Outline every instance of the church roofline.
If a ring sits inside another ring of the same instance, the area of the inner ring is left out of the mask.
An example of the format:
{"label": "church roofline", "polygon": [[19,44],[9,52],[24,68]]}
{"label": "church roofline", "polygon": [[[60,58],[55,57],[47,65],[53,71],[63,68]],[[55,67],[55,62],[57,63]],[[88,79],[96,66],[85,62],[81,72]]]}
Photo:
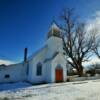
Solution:
{"label": "church roofline", "polygon": [[53,20],[50,25],[50,30],[54,24],[56,27],[56,28],[60,29],[60,28],[56,21],[54,20]]}
{"label": "church roofline", "polygon": [[50,37],[53,36],[61,38],[62,34],[61,36],[61,28],[60,27],[54,19],[51,23],[47,36],[48,39]]}
{"label": "church roofline", "polygon": [[46,48],[47,48],[47,45],[44,45],[43,47],[39,49],[30,56],[28,57],[28,61],[29,61],[34,57],[41,51]]}

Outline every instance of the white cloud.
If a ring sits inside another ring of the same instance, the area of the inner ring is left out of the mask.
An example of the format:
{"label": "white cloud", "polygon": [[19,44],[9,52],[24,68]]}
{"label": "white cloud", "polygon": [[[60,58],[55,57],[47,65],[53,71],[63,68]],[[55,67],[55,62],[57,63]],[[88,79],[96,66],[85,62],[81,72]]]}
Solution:
{"label": "white cloud", "polygon": [[8,60],[4,60],[0,59],[0,65],[3,64],[7,65],[14,64],[14,62]]}
{"label": "white cloud", "polygon": [[97,32],[100,33],[100,11],[96,11],[96,13],[91,16],[87,21],[86,24],[87,22],[86,29],[88,32],[92,30],[92,29],[96,29]]}
{"label": "white cloud", "polygon": [[[100,11],[96,11],[94,15],[93,13],[92,17],[91,15],[89,19],[87,19],[86,26],[86,31],[89,33],[91,33],[91,30],[93,32],[94,31],[99,34],[97,35],[99,39],[100,35]],[[99,59],[96,57],[92,57],[92,59],[90,61],[86,62],[83,63],[84,66],[86,66],[97,63],[100,63],[100,59]]]}
{"label": "white cloud", "polygon": [[83,67],[86,67],[93,64],[100,63],[100,59],[96,58],[98,57],[93,57],[92,60],[85,62],[81,63],[85,66]]}

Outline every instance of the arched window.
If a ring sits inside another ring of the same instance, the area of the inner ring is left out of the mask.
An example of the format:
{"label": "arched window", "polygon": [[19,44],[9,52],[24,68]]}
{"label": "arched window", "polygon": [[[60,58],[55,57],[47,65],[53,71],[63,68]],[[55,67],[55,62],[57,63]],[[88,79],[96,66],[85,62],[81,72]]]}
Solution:
{"label": "arched window", "polygon": [[37,76],[41,76],[42,74],[42,64],[39,62],[37,65],[37,73],[36,71]]}

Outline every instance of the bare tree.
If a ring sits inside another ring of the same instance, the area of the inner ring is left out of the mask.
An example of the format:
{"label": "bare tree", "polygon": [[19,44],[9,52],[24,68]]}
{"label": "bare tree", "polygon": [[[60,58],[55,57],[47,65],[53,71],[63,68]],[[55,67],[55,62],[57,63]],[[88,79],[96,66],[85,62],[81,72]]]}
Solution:
{"label": "bare tree", "polygon": [[94,44],[93,51],[98,58],[100,59],[100,35],[99,31],[100,31],[98,28],[95,27],[93,28],[89,31],[95,34]]}
{"label": "bare tree", "polygon": [[73,13],[73,9],[65,9],[62,14],[61,17],[63,21],[62,25],[61,26],[62,31],[63,35],[62,38],[64,46],[64,51],[65,49],[66,54],[70,60],[67,60],[68,63],[72,65],[72,67],[76,69],[80,77],[81,76],[83,75],[83,69],[82,62],[87,61],[91,55],[92,49],[94,45],[95,34],[94,36],[94,34],[90,34],[85,31],[85,24],[81,23],[79,24],[77,20],[76,19],[76,18]]}

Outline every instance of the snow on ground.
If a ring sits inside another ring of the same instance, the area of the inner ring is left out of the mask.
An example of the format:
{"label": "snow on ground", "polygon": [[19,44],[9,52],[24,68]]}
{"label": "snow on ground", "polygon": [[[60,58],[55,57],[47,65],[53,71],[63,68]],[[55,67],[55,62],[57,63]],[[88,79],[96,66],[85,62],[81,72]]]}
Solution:
{"label": "snow on ground", "polygon": [[[49,84],[36,86],[32,86],[26,83],[21,83],[19,84],[18,82],[19,86],[17,84],[16,82],[15,86],[16,88],[12,90],[8,90],[4,91],[6,90],[0,92],[0,98],[5,98],[9,100],[100,100],[100,80],[91,80],[87,81],[73,82],[60,83],[56,84],[57,83],[53,84]],[[26,87],[16,89],[18,88],[16,87],[21,87],[20,86],[20,84],[24,86],[26,85],[24,84],[27,84]],[[0,85],[0,88],[4,86]],[[15,84],[11,84],[11,86],[13,85]],[[9,86],[10,88],[10,85]]]}

